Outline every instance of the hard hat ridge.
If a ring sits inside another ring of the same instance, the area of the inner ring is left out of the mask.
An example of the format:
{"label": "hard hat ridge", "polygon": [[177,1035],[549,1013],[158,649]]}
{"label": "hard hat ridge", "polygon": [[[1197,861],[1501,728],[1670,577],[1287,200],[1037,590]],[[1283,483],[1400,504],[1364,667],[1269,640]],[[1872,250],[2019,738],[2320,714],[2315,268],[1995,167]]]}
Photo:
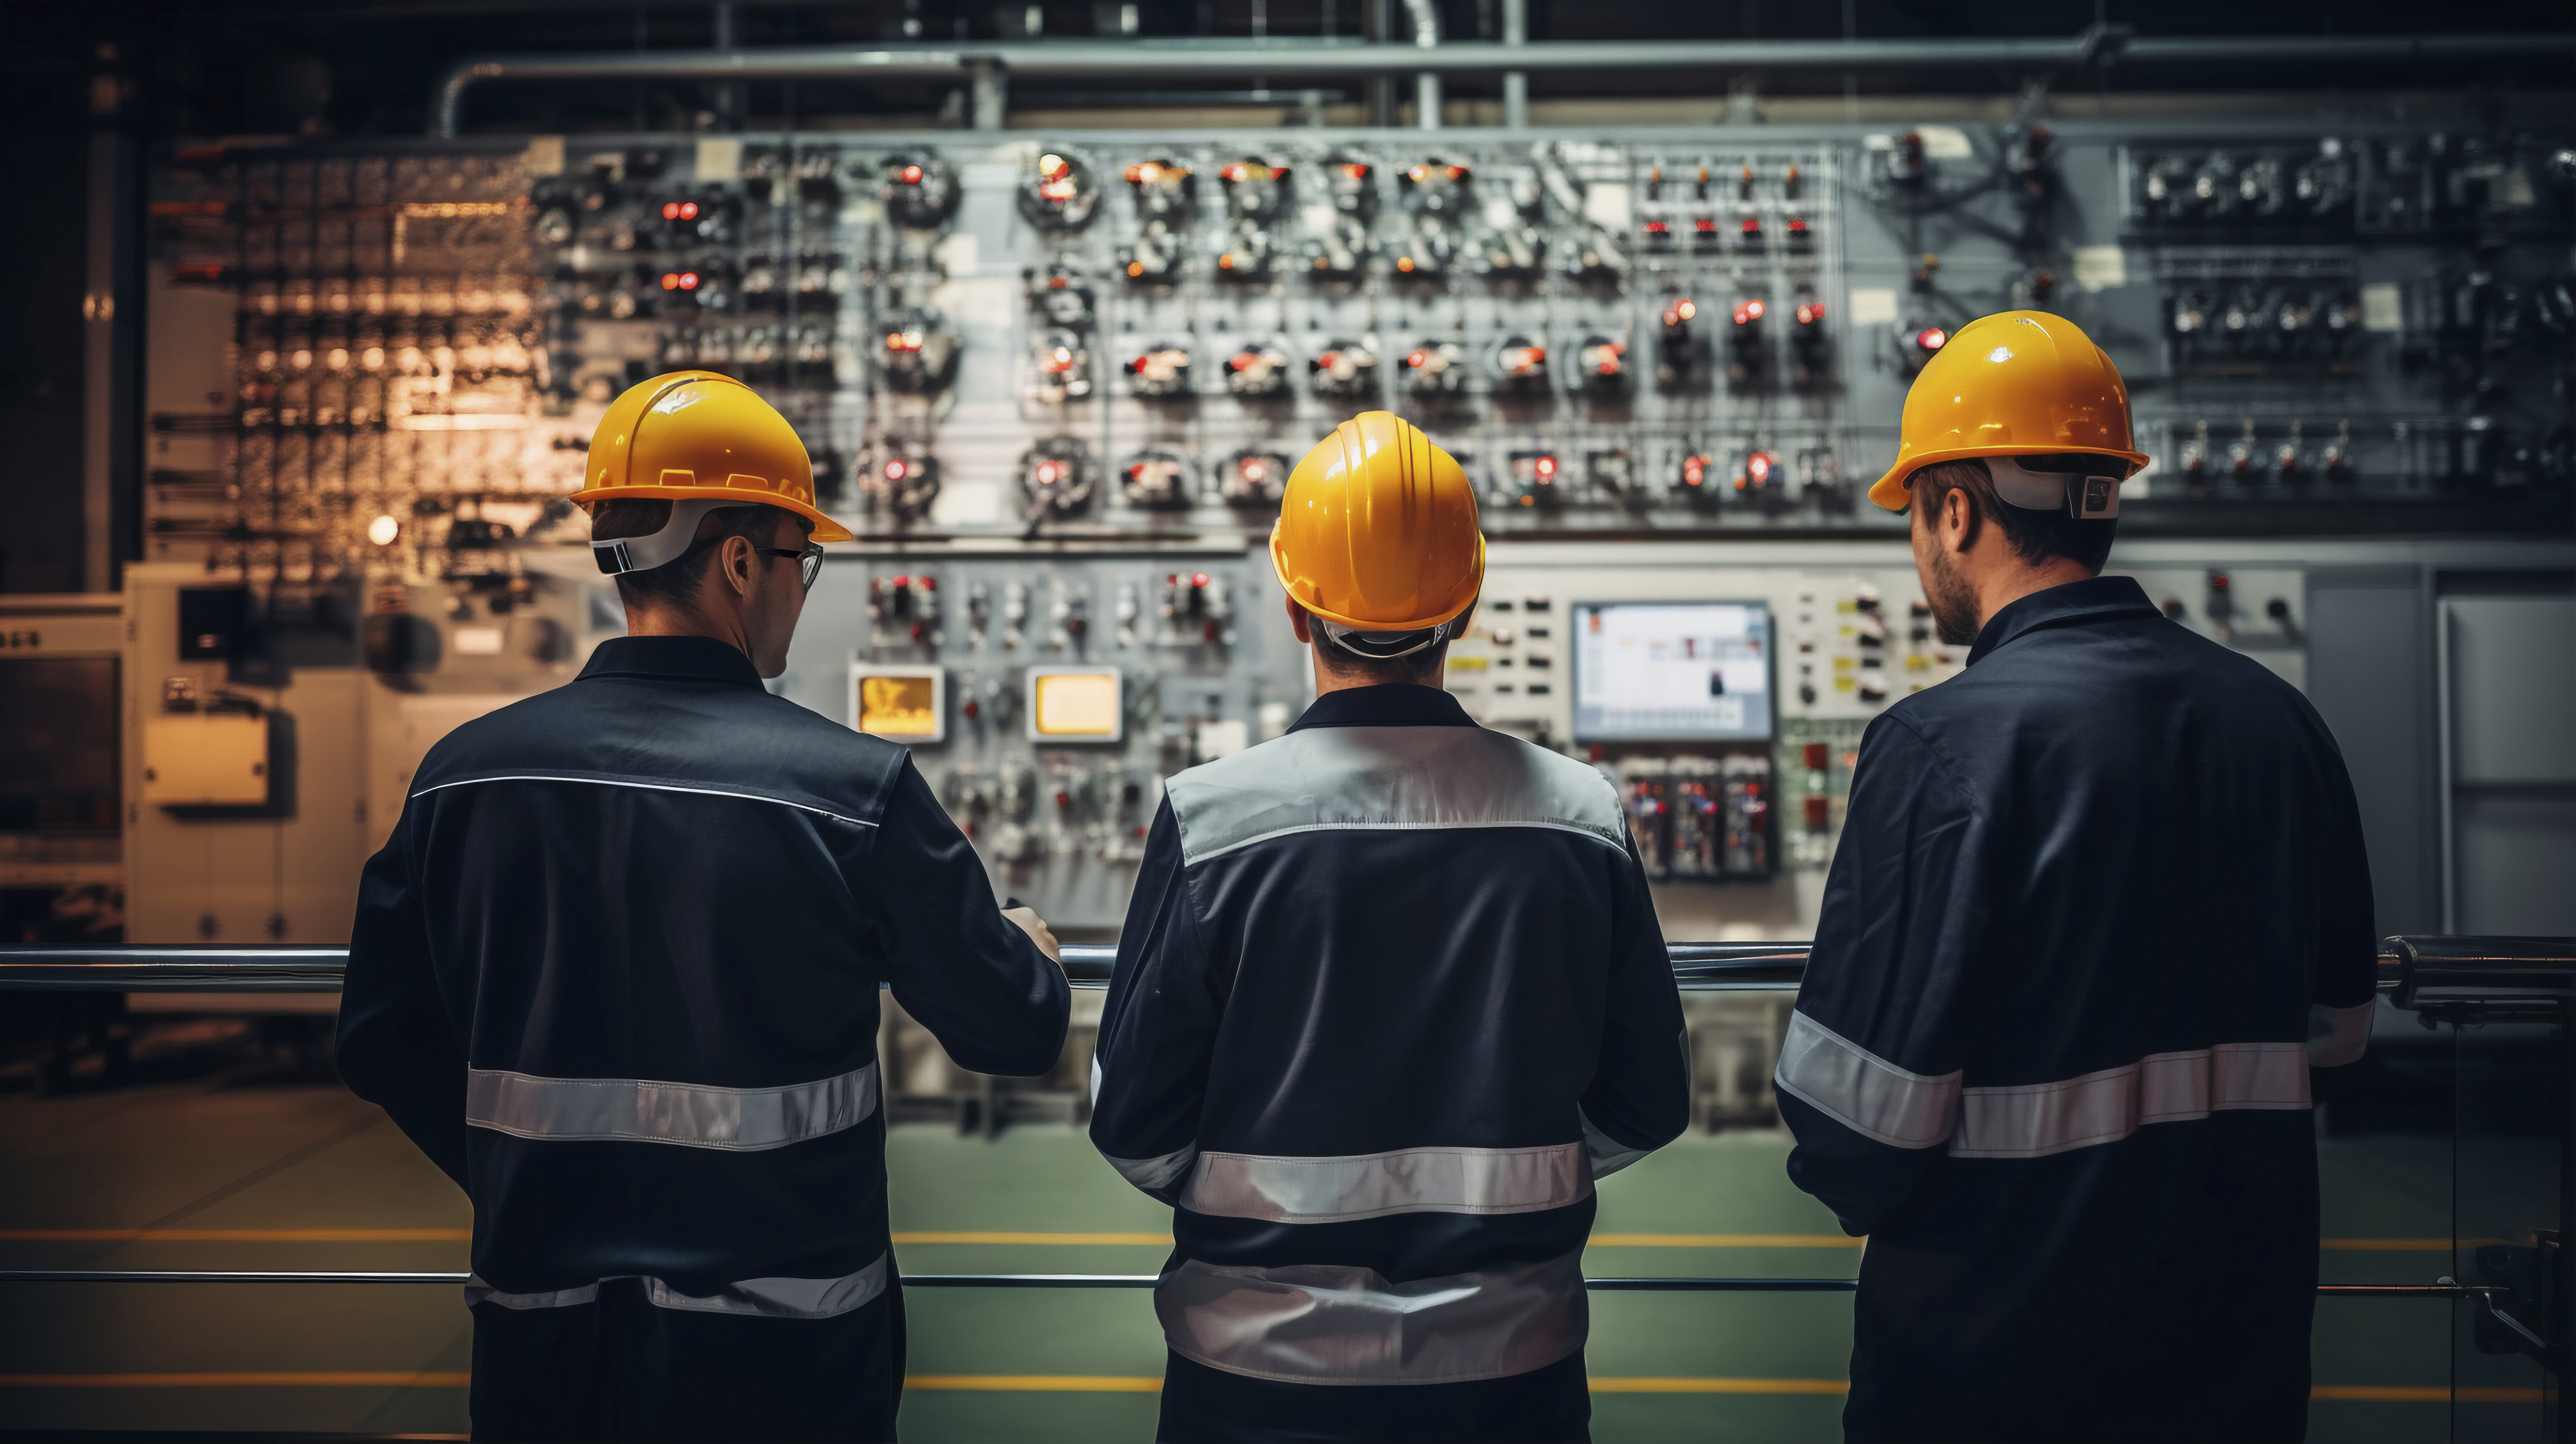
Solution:
{"label": "hard hat ridge", "polygon": [[[1960,328],[1925,365],[1906,396],[1897,462],[1869,491],[1870,500],[1891,511],[1903,511],[1910,501],[1907,479],[1923,466],[1971,458],[2089,455],[2104,458],[2119,479],[2132,475],[2152,458],[2135,449],[2128,396],[2117,366],[2079,326],[2063,317],[2036,311],[2009,311],[1980,318]],[[2089,507],[2084,514],[2112,515]]]}
{"label": "hard hat ridge", "polygon": [[1308,452],[1289,477],[1271,544],[1275,572],[1290,598],[1327,625],[1328,635],[1375,634],[1390,637],[1432,629],[1468,611],[1482,583],[1484,549],[1472,487],[1460,465],[1417,427],[1379,410],[1346,420]]}
{"label": "hard hat ridge", "polygon": [[790,422],[745,383],[712,371],[680,371],[657,376],[628,389],[611,403],[596,429],[586,460],[585,486],[570,499],[583,506],[620,498],[663,501],[712,500],[731,505],[766,504],[790,511],[813,523],[812,539],[819,542],[850,540],[855,534],[817,509],[810,457]]}

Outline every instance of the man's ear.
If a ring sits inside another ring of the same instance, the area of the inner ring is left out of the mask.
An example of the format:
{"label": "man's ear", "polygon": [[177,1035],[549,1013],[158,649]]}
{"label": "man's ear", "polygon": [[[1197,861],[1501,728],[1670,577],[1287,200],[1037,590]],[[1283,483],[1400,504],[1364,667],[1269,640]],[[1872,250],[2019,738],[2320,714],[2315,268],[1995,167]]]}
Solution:
{"label": "man's ear", "polygon": [[1301,644],[1311,644],[1313,640],[1310,614],[1291,598],[1283,598],[1295,638]]}
{"label": "man's ear", "polygon": [[1971,550],[1979,538],[1982,518],[1974,500],[1963,487],[1953,487],[1944,493],[1938,530],[1945,541],[1955,536],[1951,549],[1963,554]]}

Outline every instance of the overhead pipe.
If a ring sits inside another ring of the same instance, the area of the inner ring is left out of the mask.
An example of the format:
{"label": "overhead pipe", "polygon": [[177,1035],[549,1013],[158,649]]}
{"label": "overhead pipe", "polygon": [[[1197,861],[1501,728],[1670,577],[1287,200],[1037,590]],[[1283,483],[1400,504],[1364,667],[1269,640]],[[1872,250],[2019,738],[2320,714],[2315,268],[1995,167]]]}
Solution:
{"label": "overhead pipe", "polygon": [[[1528,126],[1527,71],[1515,69],[1503,72],[1502,85],[1505,125],[1513,130],[1524,129]],[[1528,0],[1503,0],[1502,21],[1502,43],[1507,47],[1517,48],[1527,45]]]}
{"label": "overhead pipe", "polygon": [[979,66],[1022,78],[1181,81],[1253,76],[1310,79],[1323,77],[1673,71],[1855,70],[1876,68],[2067,69],[2091,64],[2156,65],[2258,64],[2284,70],[2400,63],[2453,63],[2503,60],[2568,62],[2569,50],[2562,35],[2497,33],[2448,36],[2168,38],[2130,36],[2120,27],[2098,27],[2070,38],[1679,42],[1458,42],[1425,47],[1323,41],[1259,45],[1076,41],[937,47],[784,47],[728,50],[549,53],[471,57],[450,67],[432,96],[432,133],[455,136],[465,92],[491,81],[670,79],[723,83],[747,80],[893,80],[970,81]]}
{"label": "overhead pipe", "polygon": [[[1418,128],[1427,131],[1436,131],[1441,127],[1442,77],[1435,71],[1426,69],[1419,72],[1416,79]],[[1425,51],[1436,50],[1440,43],[1438,11],[1434,0],[1404,0],[1413,24],[1415,48]]]}

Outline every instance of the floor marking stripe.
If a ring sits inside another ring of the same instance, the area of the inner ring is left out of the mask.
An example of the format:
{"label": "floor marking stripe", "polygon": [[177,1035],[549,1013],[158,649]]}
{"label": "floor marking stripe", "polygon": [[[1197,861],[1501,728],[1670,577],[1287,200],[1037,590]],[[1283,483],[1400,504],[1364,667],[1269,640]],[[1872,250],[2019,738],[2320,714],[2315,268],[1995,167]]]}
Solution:
{"label": "floor marking stripe", "polygon": [[1007,1376],[941,1375],[933,1376],[906,1376],[906,1389],[965,1391],[1130,1392],[1139,1393],[1159,1393],[1163,1386],[1162,1378],[1137,1376]]}
{"label": "floor marking stripe", "polygon": [[[0,1242],[239,1242],[258,1243],[471,1242],[470,1228],[359,1229],[146,1229],[0,1229]],[[921,1231],[893,1232],[896,1245],[1172,1246],[1170,1234],[1141,1232]],[[1864,1241],[1842,1235],[1764,1234],[1609,1233],[1592,1235],[1589,1244],[1595,1247],[1790,1249],[1858,1249]],[[2330,1238],[2321,1241],[2321,1249],[2336,1251],[2450,1252],[2454,1241],[2446,1238]]]}
{"label": "floor marking stripe", "polygon": [[232,1242],[471,1242],[470,1228],[422,1229],[189,1229],[157,1228],[113,1230],[0,1230],[0,1241]]}
{"label": "floor marking stripe", "polygon": [[2460,1387],[2456,1391],[2440,1386],[2323,1385],[2312,1388],[2311,1397],[2316,1400],[2379,1402],[2451,1402],[2455,1397],[2460,1402],[2503,1403],[2541,1402],[2544,1391],[2533,1388]]}
{"label": "floor marking stripe", "polygon": [[225,1372],[76,1374],[0,1374],[0,1388],[315,1387],[413,1387],[464,1388],[471,1376],[464,1372],[379,1371]]}
{"label": "floor marking stripe", "polygon": [[[0,1374],[0,1388],[170,1388],[249,1387],[465,1388],[471,1380],[467,1372],[401,1371],[284,1371],[84,1374]],[[1784,1395],[1827,1396],[1847,1393],[1846,1380],[1620,1376],[1591,1378],[1588,1389],[1600,1393]],[[1163,1380],[1146,1376],[1037,1375],[930,1375],[906,1377],[906,1388],[934,1391],[1157,1393]],[[2456,1392],[2440,1386],[2322,1385],[2312,1387],[2311,1398],[2319,1401],[2400,1402],[2537,1403],[2544,1397],[2539,1388],[2461,1387]]]}
{"label": "floor marking stripe", "polygon": [[1173,1236],[1163,1233],[1136,1232],[1064,1233],[1036,1232],[940,1232],[895,1232],[890,1237],[895,1244],[1120,1245],[1171,1247]]}
{"label": "floor marking stripe", "polygon": [[1759,1248],[1812,1248],[1857,1249],[1862,1246],[1862,1239],[1843,1235],[1757,1234],[1608,1233],[1592,1235],[1588,1243],[1596,1247]]}
{"label": "floor marking stripe", "polygon": [[1589,1380],[1589,1391],[1600,1393],[1839,1395],[1849,1392],[1847,1380],[1667,1377],[1595,1377]]}

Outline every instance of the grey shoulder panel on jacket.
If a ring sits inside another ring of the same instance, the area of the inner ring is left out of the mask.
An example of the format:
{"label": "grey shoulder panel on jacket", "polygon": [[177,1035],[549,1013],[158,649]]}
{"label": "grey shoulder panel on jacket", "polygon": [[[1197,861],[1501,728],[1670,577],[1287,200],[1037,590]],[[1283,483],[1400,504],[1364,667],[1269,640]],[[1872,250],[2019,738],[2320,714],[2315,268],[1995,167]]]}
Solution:
{"label": "grey shoulder panel on jacket", "polygon": [[1327,830],[1387,830],[1527,827],[1576,833],[1625,851],[1624,815],[1616,789],[1590,766],[1500,732],[1466,727],[1407,726],[1403,727],[1321,727],[1294,732],[1224,760],[1192,768],[1172,778],[1167,788],[1187,865],[1280,836]]}

